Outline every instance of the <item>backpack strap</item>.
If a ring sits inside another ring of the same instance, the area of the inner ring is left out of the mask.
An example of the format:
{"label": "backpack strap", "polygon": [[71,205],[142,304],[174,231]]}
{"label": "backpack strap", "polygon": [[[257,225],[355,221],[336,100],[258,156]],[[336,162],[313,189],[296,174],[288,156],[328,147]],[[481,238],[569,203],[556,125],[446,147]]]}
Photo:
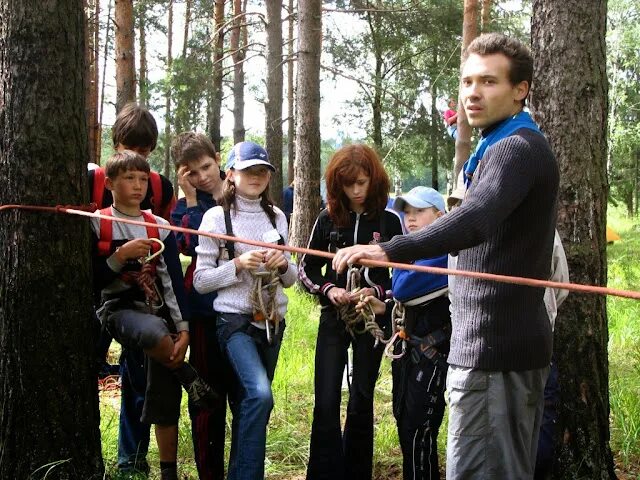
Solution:
{"label": "backpack strap", "polygon": [[[230,210],[226,208],[223,209],[225,223],[226,235],[230,236],[234,236],[231,219]],[[235,258],[235,242],[231,241],[225,241],[225,247],[227,250],[229,260]],[[284,245],[285,243],[281,234],[277,244],[280,245]],[[276,224],[275,220],[270,220],[272,225],[277,232]]]}
{"label": "backpack strap", "polygon": [[[105,185],[106,178],[104,169],[101,167],[93,170],[93,175],[92,196],[91,198],[94,203],[96,203],[98,208],[103,208],[103,203],[102,205],[104,195]],[[110,214],[110,208],[109,210],[109,216]]]}
{"label": "backpack strap", "polygon": [[149,176],[149,181],[151,188],[152,194],[151,201],[152,209],[153,213],[157,215],[161,215],[163,195],[162,188],[162,181],[159,173],[152,170]]}
{"label": "backpack strap", "polygon": [[[113,221],[109,219],[100,218],[100,228],[98,246],[98,254],[101,256],[108,256],[112,253],[113,231]],[[159,230],[158,226],[146,226],[147,238],[153,238],[160,239]],[[141,211],[144,222],[158,224],[153,214],[146,211]],[[101,215],[112,217],[112,211],[110,206],[99,211]],[[160,249],[160,245],[153,241],[152,248],[152,253],[156,253]]]}
{"label": "backpack strap", "polygon": [[[224,216],[226,232],[226,235],[231,236],[235,235],[233,233],[230,212],[229,208],[224,208]],[[225,241],[225,248],[227,249],[229,260],[235,259],[235,246],[233,241]]]}
{"label": "backpack strap", "polygon": [[[111,253],[113,233],[112,228],[112,221],[108,219],[100,218],[100,223],[99,240],[97,245],[98,249],[98,254],[101,256],[109,256]],[[100,214],[111,217],[112,215],[111,207],[107,207],[99,211]]]}
{"label": "backpack strap", "polygon": [[[150,223],[156,224],[156,226],[146,226],[147,238],[151,238],[160,239],[159,230],[156,219],[154,215],[146,211],[141,211],[143,217],[145,222]],[[152,253],[156,253],[160,249],[160,245],[154,241],[152,244]]]}

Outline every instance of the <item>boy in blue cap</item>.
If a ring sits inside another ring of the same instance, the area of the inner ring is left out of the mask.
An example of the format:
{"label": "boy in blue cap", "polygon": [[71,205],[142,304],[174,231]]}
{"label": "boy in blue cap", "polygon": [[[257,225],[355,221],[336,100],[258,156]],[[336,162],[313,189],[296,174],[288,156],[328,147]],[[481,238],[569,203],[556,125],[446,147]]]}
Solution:
{"label": "boy in blue cap", "polygon": [[[447,276],[404,270],[393,269],[392,291],[395,302],[393,320],[403,341],[396,343],[394,356],[398,356],[392,364],[393,386],[393,405],[403,457],[403,479],[439,479],[437,448],[437,436],[442,420],[445,406],[444,395],[450,334],[451,335]],[[419,186],[394,200],[393,209],[404,214],[404,226],[409,233],[428,227],[445,213],[445,202],[441,194],[429,187]],[[368,296],[356,307],[362,309],[368,303],[376,314],[383,314],[393,303],[385,303],[372,296]],[[416,265],[447,268],[447,254],[434,258],[415,261]]]}

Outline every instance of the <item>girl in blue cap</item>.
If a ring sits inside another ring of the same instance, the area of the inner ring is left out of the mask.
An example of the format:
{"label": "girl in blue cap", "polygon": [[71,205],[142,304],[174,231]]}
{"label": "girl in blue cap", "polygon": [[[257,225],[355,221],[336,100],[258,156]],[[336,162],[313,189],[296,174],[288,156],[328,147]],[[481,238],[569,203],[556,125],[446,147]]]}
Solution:
{"label": "girl in blue cap", "polygon": [[[266,249],[237,242],[228,242],[201,236],[197,252],[197,263],[194,275],[194,286],[200,293],[217,292],[213,305],[217,315],[217,335],[222,351],[226,354],[237,377],[237,401],[233,403],[232,441],[227,479],[234,480],[242,479],[253,480],[263,479],[266,439],[266,429],[273,405],[271,386],[282,339],[287,302],[283,289],[294,284],[297,278],[297,268],[291,261],[289,254],[277,249]],[[235,145],[229,155],[221,205],[208,210],[203,217],[201,230],[283,245],[288,236],[287,221],[284,213],[273,204],[268,191],[271,173],[275,171],[264,148],[252,142],[242,142]],[[263,289],[257,288],[259,278],[270,287]]]}

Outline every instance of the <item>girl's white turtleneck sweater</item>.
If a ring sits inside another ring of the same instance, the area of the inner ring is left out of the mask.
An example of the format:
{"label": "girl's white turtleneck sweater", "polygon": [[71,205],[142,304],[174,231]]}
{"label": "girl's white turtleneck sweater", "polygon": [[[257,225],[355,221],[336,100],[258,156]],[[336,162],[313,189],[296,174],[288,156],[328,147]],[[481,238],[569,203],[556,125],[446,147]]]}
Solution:
{"label": "girl's white turtleneck sweater", "polygon": [[[234,262],[220,257],[221,249],[224,245],[224,241],[200,235],[197,249],[197,263],[193,278],[193,286],[200,293],[218,292],[212,307],[217,312],[226,313],[253,314],[250,296],[254,281],[252,274],[246,270],[237,271]],[[276,243],[273,239],[274,227],[260,204],[260,200],[249,199],[236,195],[236,208],[231,208],[231,217],[233,233],[236,237]],[[276,300],[280,319],[285,317],[287,306],[287,298],[282,289],[294,284],[297,279],[297,267],[291,260],[289,252],[284,252],[289,264],[286,272],[280,276],[281,282],[277,289]],[[209,210],[204,214],[200,229],[212,233],[226,234],[223,209],[220,205]],[[286,242],[288,237],[288,228],[285,214],[275,206],[276,216],[276,228],[279,234]],[[235,241],[235,256],[238,257],[244,253],[262,248]]]}

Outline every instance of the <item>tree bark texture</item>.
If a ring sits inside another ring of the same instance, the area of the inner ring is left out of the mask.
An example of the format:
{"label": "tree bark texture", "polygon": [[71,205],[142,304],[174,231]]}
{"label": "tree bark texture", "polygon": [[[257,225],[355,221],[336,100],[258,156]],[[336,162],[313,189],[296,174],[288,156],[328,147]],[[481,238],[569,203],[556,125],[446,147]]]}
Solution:
{"label": "tree bark texture", "polygon": [[272,198],[277,205],[282,206],[283,174],[282,166],[283,142],[282,113],[283,95],[283,50],[282,45],[283,41],[282,28],[282,0],[273,0],[266,2],[267,16],[267,23],[266,27],[267,43],[266,66],[267,64],[265,114],[266,118],[265,133],[265,145],[271,162],[277,171],[272,175],[270,185]]}
{"label": "tree bark texture", "polygon": [[135,101],[136,96],[135,73],[135,36],[134,25],[133,0],[115,0],[115,48],[116,70],[116,113],[118,113],[125,104]]}
{"label": "tree bark texture", "polygon": [[320,92],[320,66],[322,43],[322,0],[307,0],[299,3],[298,28],[297,108],[297,127],[294,175],[295,181],[294,208],[290,239],[292,245],[303,247],[307,245],[315,220],[320,209]]}
{"label": "tree bark texture", "polygon": [[224,16],[225,0],[215,0],[214,13],[214,36],[215,40],[212,57],[213,66],[211,91],[209,95],[208,116],[208,126],[207,130],[210,138],[216,147],[216,151],[220,151],[221,145],[221,134],[220,129],[222,108],[223,90],[223,67],[222,60],[224,53]]}
{"label": "tree bark texture", "polygon": [[[430,157],[432,181],[432,188],[439,191],[439,181],[438,177],[439,173],[439,158],[438,141],[440,117],[436,104],[437,100],[437,85],[433,83],[431,93],[431,106],[430,110],[431,122],[425,122],[425,124],[431,124],[430,133]],[[434,59],[437,65],[437,55],[434,54]]]}
{"label": "tree bark texture", "polygon": [[[584,2],[577,0],[533,0],[532,47],[535,68],[531,103],[536,119],[549,140],[560,165],[561,181],[559,197],[558,228],[566,250],[572,282],[599,285],[607,285],[606,224],[608,186],[606,173],[608,92],[605,43],[607,1],[603,0]],[[615,478],[609,441],[608,340],[606,297],[571,293],[560,310],[555,333],[555,353],[560,375],[561,405],[558,425],[560,435],[555,478],[570,479],[580,478],[599,479]]]}
{"label": "tree bark texture", "polygon": [[486,33],[490,31],[490,25],[492,4],[492,0],[482,0],[481,13],[481,32]]}
{"label": "tree bark texture", "polygon": [[287,113],[288,123],[287,144],[288,159],[287,182],[290,185],[294,180],[295,148],[295,129],[294,90],[294,67],[295,63],[294,56],[294,28],[295,24],[294,5],[294,0],[288,0],[288,50],[287,73]]}
{"label": "tree bark texture", "polygon": [[383,90],[383,71],[382,73],[384,59],[382,49],[380,45],[380,33],[381,16],[377,13],[367,12],[367,19],[373,44],[372,47],[374,55],[375,69],[374,90],[372,104],[372,139],[377,151],[381,153],[383,148],[382,131],[382,104],[384,95]]}
{"label": "tree bark texture", "polygon": [[[98,398],[94,356],[96,334],[92,320],[90,233],[88,220],[62,215],[13,210],[0,211],[0,378],[0,479],[52,478],[61,479],[97,479],[103,476],[100,440]],[[88,200],[86,165],[88,149],[85,107],[84,16],[81,1],[0,0],[0,190],[0,204],[16,203],[41,205],[78,204]]]}
{"label": "tree bark texture", "polygon": [[99,0],[88,0],[85,5],[86,21],[86,66],[87,70],[86,83],[86,111],[88,130],[89,156],[88,161],[97,163],[98,155],[97,150],[100,127],[98,120],[98,100],[99,56],[99,22],[100,4]]}
{"label": "tree bark texture", "polygon": [[242,34],[243,26],[245,22],[244,11],[242,7],[242,0],[233,0],[233,26],[230,38],[230,44],[234,66],[233,95],[233,105],[234,125],[233,130],[234,144],[244,141],[246,131],[244,125],[244,86],[245,82],[244,67],[244,62],[246,55],[245,44],[242,40]]}
{"label": "tree bark texture", "polygon": [[[457,135],[455,142],[455,158],[453,176],[453,185],[455,185],[456,180],[462,167],[469,157],[471,149],[471,130],[460,98],[458,98]],[[464,0],[464,10],[462,40],[462,55],[470,43],[478,36],[478,0]],[[464,67],[461,60],[461,68]]]}
{"label": "tree bark texture", "polygon": [[138,6],[138,20],[139,42],[139,54],[140,58],[139,63],[139,104],[147,108],[148,108],[150,99],[148,76],[147,55],[146,30],[146,15],[145,2],[141,2]]}
{"label": "tree bark texture", "polygon": [[[168,0],[167,49],[167,67],[165,91],[165,121],[164,144],[165,148],[164,153],[163,175],[168,178],[171,178],[171,158],[170,154],[171,136],[171,106],[172,62],[173,18],[173,0]],[[175,189],[176,193],[179,190]]]}
{"label": "tree bark texture", "polygon": [[102,72],[101,91],[99,101],[99,120],[98,118],[99,131],[97,136],[96,149],[97,155],[96,162],[99,166],[101,163],[102,122],[103,119],[105,94],[106,74],[109,49],[111,43],[110,38],[110,29],[112,21],[111,19],[112,5],[112,0],[109,0],[107,7],[106,23],[105,28],[105,40],[103,58],[104,58]]}

